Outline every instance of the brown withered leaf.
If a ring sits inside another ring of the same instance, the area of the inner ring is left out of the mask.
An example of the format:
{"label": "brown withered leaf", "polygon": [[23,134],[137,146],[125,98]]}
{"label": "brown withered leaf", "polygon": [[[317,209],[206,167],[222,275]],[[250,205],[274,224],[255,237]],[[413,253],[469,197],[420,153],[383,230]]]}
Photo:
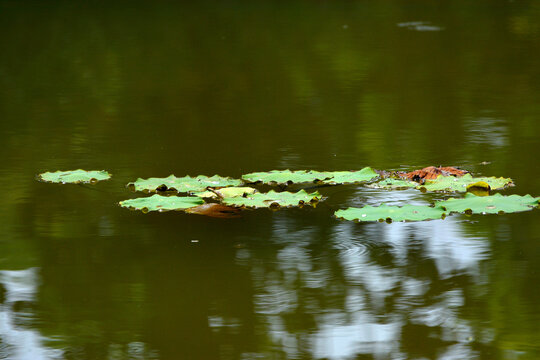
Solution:
{"label": "brown withered leaf", "polygon": [[208,203],[202,205],[196,206],[185,210],[186,213],[202,215],[211,217],[222,218],[235,218],[240,217],[241,210],[237,208],[223,205],[215,203]]}
{"label": "brown withered leaf", "polygon": [[447,176],[451,176],[460,177],[464,175],[469,173],[468,171],[452,167],[438,167],[430,166],[425,168],[413,171],[406,173],[402,172],[398,172],[397,175],[401,178],[422,183],[426,180],[430,180],[435,179],[440,175]]}

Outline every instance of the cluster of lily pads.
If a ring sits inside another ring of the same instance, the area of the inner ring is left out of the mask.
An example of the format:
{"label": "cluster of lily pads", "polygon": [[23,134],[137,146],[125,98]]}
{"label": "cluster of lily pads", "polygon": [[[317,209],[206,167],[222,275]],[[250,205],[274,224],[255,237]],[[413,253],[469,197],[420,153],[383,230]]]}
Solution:
{"label": "cluster of lily pads", "polygon": [[[292,184],[316,184],[322,186],[346,184],[364,184],[369,187],[389,190],[415,188],[422,191],[467,192],[464,198],[452,198],[429,205],[414,205],[394,206],[383,204],[377,207],[369,206],[336,210],[335,214],[336,218],[361,222],[366,221],[415,221],[444,218],[452,213],[471,213],[489,214],[506,213],[530,210],[539,205],[540,197],[514,195],[506,196],[499,194],[489,195],[490,190],[503,189],[514,184],[510,178],[482,177],[473,177],[470,173],[463,176],[439,176],[435,179],[426,180],[421,183],[397,177],[366,167],[357,171],[343,171],[275,170],[267,172],[258,172],[242,175],[240,179],[218,176],[177,177],[173,175],[162,178],[139,179],[126,185],[131,190],[153,195],[120,201],[119,206],[126,208],[145,212],[175,210],[190,213],[224,217],[235,214],[244,209],[300,207],[308,205],[314,206],[325,198],[317,191],[309,193],[303,189],[295,192],[271,190],[267,192],[260,192],[255,186],[261,184],[280,187],[281,190]],[[107,171],[95,171],[75,170],[67,171],[48,172],[38,175],[39,180],[46,182],[63,183],[94,183],[112,177]]]}

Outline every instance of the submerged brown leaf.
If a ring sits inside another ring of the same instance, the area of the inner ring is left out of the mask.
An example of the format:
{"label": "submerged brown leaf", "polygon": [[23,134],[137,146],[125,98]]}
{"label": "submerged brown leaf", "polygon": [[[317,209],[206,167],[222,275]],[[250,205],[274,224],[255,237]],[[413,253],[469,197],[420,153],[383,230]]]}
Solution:
{"label": "submerged brown leaf", "polygon": [[460,177],[464,175],[469,173],[468,171],[452,167],[438,167],[430,166],[425,168],[406,173],[402,172],[398,172],[397,175],[401,178],[419,182],[422,183],[426,180],[430,180],[435,179],[440,175],[447,176],[451,176]]}
{"label": "submerged brown leaf", "polygon": [[220,218],[235,218],[240,217],[241,210],[237,208],[223,205],[215,203],[209,203],[189,208],[185,210],[186,213],[195,214],[213,217]]}

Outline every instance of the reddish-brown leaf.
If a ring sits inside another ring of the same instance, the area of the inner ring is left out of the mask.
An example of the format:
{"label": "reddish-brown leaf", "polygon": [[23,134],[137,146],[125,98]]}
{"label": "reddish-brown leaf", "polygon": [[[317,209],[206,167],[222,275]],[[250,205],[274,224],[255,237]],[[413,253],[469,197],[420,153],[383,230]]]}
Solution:
{"label": "reddish-brown leaf", "polygon": [[430,180],[435,179],[440,175],[447,176],[454,176],[459,177],[469,173],[468,171],[459,169],[452,167],[437,167],[431,166],[425,168],[413,171],[407,173],[399,172],[398,176],[402,178],[422,183],[426,180]]}
{"label": "reddish-brown leaf", "polygon": [[235,218],[240,217],[239,212],[240,214],[241,210],[237,208],[227,206],[215,203],[209,203],[190,208],[185,210],[185,212],[192,214],[204,215],[207,216],[221,218]]}

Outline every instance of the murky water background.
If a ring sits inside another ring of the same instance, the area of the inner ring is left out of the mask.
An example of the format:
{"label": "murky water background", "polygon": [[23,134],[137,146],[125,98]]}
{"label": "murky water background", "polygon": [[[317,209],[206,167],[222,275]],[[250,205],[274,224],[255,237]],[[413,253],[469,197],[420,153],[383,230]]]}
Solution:
{"label": "murky water background", "polygon": [[[496,216],[454,216],[441,220],[417,223],[357,224],[337,220],[331,216],[336,209],[362,205],[424,203],[444,196],[410,191],[387,192],[354,185],[319,189],[329,199],[315,208],[249,212],[239,219],[216,219],[179,213],[143,214],[119,208],[117,202],[134,196],[124,185],[140,177],[220,174],[237,177],[246,172],[279,169],[347,170],[371,166],[378,169],[413,169],[430,165],[460,166],[476,174],[512,177],[517,186],[505,192],[540,196],[538,158],[540,126],[540,3],[536,1],[287,1],[124,2],[106,3],[0,1],[0,186],[3,191],[0,212],[0,358],[15,359],[535,359],[540,357],[540,211]],[[91,186],[62,186],[36,182],[36,173],[73,168],[106,169],[114,175],[110,181]]]}

